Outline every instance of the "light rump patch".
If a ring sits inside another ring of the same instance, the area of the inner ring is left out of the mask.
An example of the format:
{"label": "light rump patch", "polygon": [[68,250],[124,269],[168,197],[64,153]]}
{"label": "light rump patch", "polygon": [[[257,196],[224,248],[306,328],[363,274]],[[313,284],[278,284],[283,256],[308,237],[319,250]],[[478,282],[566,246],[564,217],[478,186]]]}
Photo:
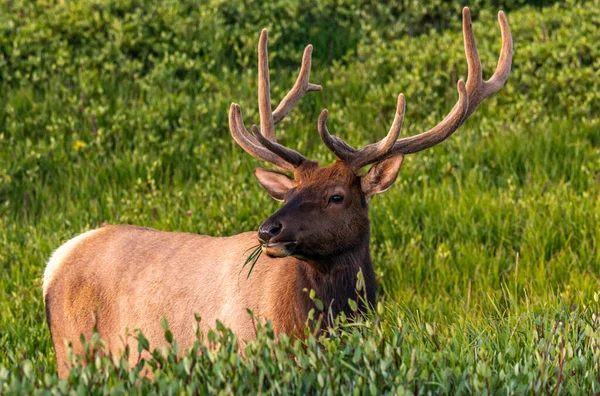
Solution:
{"label": "light rump patch", "polygon": [[102,230],[103,229],[95,229],[83,233],[69,240],[54,251],[46,266],[43,277],[43,293],[44,301],[46,301],[46,294],[49,287],[66,258],[68,258],[75,247],[88,238]]}

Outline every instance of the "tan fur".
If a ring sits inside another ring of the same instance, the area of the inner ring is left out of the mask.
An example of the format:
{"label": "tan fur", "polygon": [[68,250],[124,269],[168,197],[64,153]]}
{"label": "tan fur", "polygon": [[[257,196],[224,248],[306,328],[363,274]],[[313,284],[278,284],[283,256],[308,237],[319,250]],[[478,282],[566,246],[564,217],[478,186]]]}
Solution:
{"label": "tan fur", "polygon": [[194,326],[194,313],[200,314],[202,331],[215,326],[216,320],[221,320],[242,339],[254,338],[254,326],[245,308],[253,309],[259,318],[269,318],[277,332],[296,333],[295,327],[300,321],[293,309],[275,309],[295,294],[289,293],[298,260],[292,258],[272,259],[262,254],[250,278],[246,279],[248,267],[241,271],[250,247],[256,245],[256,232],[249,232],[226,238],[216,238],[186,233],[170,233],[132,226],[108,226],[66,243],[56,253],[68,250],[68,254],[54,255],[49,264],[53,276],[47,278],[44,287],[52,336],[58,360],[59,374],[63,377],[67,374],[65,340],[73,343],[75,353],[82,353],[78,336],[83,333],[88,340],[95,326],[106,343],[109,351],[116,355],[123,349],[126,334],[140,328],[153,347],[164,344],[164,332],[161,326],[161,317],[167,317],[173,334],[183,349],[190,347],[195,339]]}
{"label": "tan fur", "polygon": [[49,260],[44,273],[43,282],[43,297],[46,298],[46,295],[48,286],[51,282],[62,264],[74,248],[76,246],[85,239],[97,232],[97,230],[92,230],[75,237],[65,243],[55,251]]}

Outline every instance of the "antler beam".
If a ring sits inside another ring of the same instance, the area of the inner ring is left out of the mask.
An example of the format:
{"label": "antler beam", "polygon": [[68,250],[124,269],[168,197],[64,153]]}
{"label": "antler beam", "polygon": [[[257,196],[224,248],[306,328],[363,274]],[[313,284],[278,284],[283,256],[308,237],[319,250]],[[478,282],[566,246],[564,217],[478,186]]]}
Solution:
{"label": "antler beam", "polygon": [[[460,122],[447,128],[438,128],[441,123],[431,130],[416,136],[404,138],[397,141],[390,153],[398,153],[411,154],[433,146],[445,140],[464,123],[469,116],[474,112],[482,101],[499,91],[504,85],[511,70],[513,47],[509,26],[504,12],[500,11],[498,15],[502,39],[502,46],[496,70],[488,81],[483,81],[481,63],[473,33],[470,12],[468,7],[463,7],[463,29],[464,45],[468,68],[468,77],[466,85],[466,92],[468,99],[468,105],[464,116]],[[456,110],[457,104],[452,111]]]}
{"label": "antler beam", "polygon": [[[323,111],[319,120],[319,132],[324,142],[336,155],[340,160],[344,161],[357,170],[368,164],[376,162],[395,154],[409,154],[418,152],[438,144],[452,135],[477,108],[482,101],[500,90],[506,82],[511,69],[513,46],[509,26],[505,15],[501,10],[498,15],[502,38],[502,46],[497,67],[491,78],[487,81],[483,81],[481,63],[478,53],[472,28],[472,22],[468,7],[463,7],[463,28],[464,44],[468,68],[468,77],[466,85],[461,79],[457,85],[459,99],[448,115],[439,123],[431,129],[418,135],[395,140],[390,146],[390,139],[396,134],[393,126],[387,137],[375,145],[369,145],[359,150],[353,148],[338,137],[330,135],[325,124],[327,116],[327,110]],[[404,109],[400,110],[400,96],[394,125],[396,125],[400,113],[404,115]],[[398,124],[401,126],[402,121],[401,116]],[[404,102],[402,97],[402,108]]]}

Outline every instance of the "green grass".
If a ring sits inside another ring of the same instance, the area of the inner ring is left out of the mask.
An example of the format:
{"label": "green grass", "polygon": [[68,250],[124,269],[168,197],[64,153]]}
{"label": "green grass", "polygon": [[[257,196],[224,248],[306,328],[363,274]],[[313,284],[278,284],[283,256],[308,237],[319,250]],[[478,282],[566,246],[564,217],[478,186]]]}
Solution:
{"label": "green grass", "polygon": [[293,84],[304,43],[315,44],[312,82],[324,85],[321,93],[310,93],[277,130],[280,141],[325,164],[334,160],[316,134],[316,121],[322,108],[330,109],[329,129],[356,146],[381,138],[392,122],[396,95],[404,91],[408,103],[403,136],[419,133],[439,121],[457,99],[455,81],[466,74],[458,3],[408,8],[364,2],[326,2],[310,8],[289,0],[239,6],[217,0],[208,8],[189,2],[77,2],[56,5],[15,1],[0,6],[0,227],[0,394],[52,387],[61,393],[94,386],[98,392],[137,390],[178,392],[194,385],[211,393],[221,390],[303,393],[323,389],[328,393],[408,391],[412,393],[599,393],[600,385],[600,332],[598,297],[600,282],[600,8],[598,1],[527,5],[522,1],[474,1],[474,27],[486,77],[494,70],[501,41],[495,10],[505,8],[516,45],[510,81],[500,93],[483,103],[469,121],[446,143],[406,159],[395,187],[371,202],[372,252],[380,287],[378,309],[356,323],[344,322],[326,338],[309,337],[303,346],[285,339],[274,345],[267,327],[240,359],[226,330],[206,336],[225,346],[176,360],[173,354],[157,355],[155,381],[141,380],[102,359],[59,383],[41,295],[41,276],[50,252],[75,235],[106,223],[130,223],[162,229],[224,236],[254,229],[278,207],[254,180],[252,168],[263,165],[235,145],[228,132],[227,111],[232,100],[241,104],[246,120],[256,120],[255,47],[260,27],[269,26],[273,103]]}

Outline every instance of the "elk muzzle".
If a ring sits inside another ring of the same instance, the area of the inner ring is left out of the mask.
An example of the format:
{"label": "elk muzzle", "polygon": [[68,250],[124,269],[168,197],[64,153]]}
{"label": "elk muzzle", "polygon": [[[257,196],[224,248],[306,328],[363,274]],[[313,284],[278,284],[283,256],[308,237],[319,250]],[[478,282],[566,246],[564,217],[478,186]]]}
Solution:
{"label": "elk muzzle", "polygon": [[260,225],[259,229],[258,238],[260,242],[264,244],[269,242],[273,238],[277,237],[281,232],[283,228],[282,224],[278,221],[270,218],[264,222]]}
{"label": "elk muzzle", "polygon": [[263,252],[267,254],[270,257],[277,258],[286,257],[292,255],[297,244],[297,241],[282,240],[278,240],[283,236],[283,232],[285,228],[284,224],[283,224],[272,216],[260,225],[258,233],[258,239],[262,246]]}

